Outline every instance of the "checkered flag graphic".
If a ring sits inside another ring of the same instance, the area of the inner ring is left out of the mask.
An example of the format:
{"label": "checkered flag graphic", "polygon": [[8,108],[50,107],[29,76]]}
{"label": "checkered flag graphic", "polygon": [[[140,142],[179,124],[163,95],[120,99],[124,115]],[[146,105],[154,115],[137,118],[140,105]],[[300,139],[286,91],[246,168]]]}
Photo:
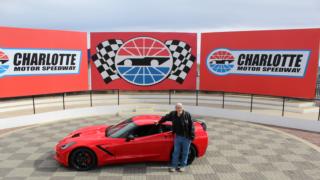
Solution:
{"label": "checkered flag graphic", "polygon": [[191,53],[191,47],[186,43],[182,41],[178,40],[169,40],[164,43],[168,47],[171,52],[173,56],[174,63],[173,64],[172,71],[168,78],[174,80],[179,83],[182,84],[191,68],[195,60],[195,55],[194,57]]}
{"label": "checkered flag graphic", "polygon": [[123,44],[122,40],[111,39],[110,40],[104,41],[98,44],[96,48],[97,53],[92,56],[93,61],[99,72],[104,80],[105,83],[108,83],[114,80],[119,78],[119,76],[117,73],[115,65],[115,57],[118,50]]}

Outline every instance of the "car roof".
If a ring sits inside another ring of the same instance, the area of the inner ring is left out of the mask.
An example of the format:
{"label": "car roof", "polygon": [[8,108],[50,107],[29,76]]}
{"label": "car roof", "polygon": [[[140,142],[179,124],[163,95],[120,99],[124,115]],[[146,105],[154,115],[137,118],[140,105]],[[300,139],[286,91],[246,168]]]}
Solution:
{"label": "car roof", "polygon": [[154,123],[159,121],[162,117],[161,115],[137,115],[139,116],[135,116],[130,119],[136,124],[139,125],[143,125],[154,124]]}

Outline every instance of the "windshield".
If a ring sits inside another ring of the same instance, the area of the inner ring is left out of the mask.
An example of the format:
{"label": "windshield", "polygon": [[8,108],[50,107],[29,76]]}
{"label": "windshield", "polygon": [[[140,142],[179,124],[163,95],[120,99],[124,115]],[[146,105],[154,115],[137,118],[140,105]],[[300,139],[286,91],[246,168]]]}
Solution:
{"label": "windshield", "polygon": [[136,126],[132,121],[131,119],[126,119],[128,120],[123,121],[120,123],[116,125],[112,126],[108,128],[106,133],[107,137],[119,138],[124,137],[126,136],[128,132],[129,132]]}

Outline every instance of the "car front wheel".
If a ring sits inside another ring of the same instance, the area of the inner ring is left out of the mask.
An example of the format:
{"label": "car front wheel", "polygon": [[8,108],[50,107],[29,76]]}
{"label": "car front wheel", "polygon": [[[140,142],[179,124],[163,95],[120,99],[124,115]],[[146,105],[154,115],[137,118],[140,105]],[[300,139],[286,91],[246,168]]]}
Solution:
{"label": "car front wheel", "polygon": [[70,156],[70,166],[76,169],[76,170],[83,171],[89,170],[95,167],[97,162],[97,159],[94,152],[89,149],[85,148],[80,148],[73,151]]}

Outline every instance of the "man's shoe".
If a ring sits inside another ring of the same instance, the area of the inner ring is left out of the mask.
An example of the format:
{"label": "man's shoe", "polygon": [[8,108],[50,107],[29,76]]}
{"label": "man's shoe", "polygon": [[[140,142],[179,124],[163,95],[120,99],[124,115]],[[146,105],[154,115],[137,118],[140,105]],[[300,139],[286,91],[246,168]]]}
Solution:
{"label": "man's shoe", "polygon": [[169,172],[175,172],[177,170],[174,168],[169,168]]}
{"label": "man's shoe", "polygon": [[177,171],[181,172],[185,172],[185,168],[183,167],[177,169],[179,170]]}

